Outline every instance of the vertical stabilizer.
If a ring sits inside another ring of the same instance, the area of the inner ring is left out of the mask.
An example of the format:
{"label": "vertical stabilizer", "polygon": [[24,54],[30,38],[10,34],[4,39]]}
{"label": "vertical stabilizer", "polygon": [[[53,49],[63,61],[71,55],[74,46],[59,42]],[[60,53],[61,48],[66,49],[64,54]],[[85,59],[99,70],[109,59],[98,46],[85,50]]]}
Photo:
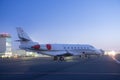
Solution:
{"label": "vertical stabilizer", "polygon": [[32,41],[30,37],[28,36],[26,32],[24,32],[24,30],[20,27],[15,28],[17,29],[18,36],[21,42],[22,41]]}

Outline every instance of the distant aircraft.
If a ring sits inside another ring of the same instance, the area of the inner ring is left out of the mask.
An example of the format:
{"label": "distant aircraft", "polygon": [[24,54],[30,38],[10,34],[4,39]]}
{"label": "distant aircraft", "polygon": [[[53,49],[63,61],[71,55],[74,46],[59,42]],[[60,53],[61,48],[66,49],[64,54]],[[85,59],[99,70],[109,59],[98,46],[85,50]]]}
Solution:
{"label": "distant aircraft", "polygon": [[90,55],[100,55],[104,54],[104,51],[100,49],[97,49],[90,45],[84,44],[40,44],[37,42],[33,42],[29,36],[28,36],[26,32],[24,32],[24,31],[21,27],[17,27],[17,30],[18,36],[20,40],[16,40],[18,41],[22,44],[19,45],[19,48],[27,51],[31,51],[36,52],[42,54],[53,56],[54,56],[54,60],[62,60],[60,61],[64,60],[64,57],[71,56],[80,56],[84,54],[85,56]]}

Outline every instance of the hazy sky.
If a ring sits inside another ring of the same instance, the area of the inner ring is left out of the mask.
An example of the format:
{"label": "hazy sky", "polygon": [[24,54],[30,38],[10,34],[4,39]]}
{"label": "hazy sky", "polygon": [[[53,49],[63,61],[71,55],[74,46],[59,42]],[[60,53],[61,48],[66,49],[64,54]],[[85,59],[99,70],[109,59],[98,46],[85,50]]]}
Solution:
{"label": "hazy sky", "polygon": [[14,47],[18,46],[14,40],[18,39],[16,31],[16,27],[23,27],[24,30],[30,35],[33,40],[38,42],[41,43],[69,43],[86,44],[90,44],[98,48],[120,50],[120,0],[0,0],[0,33],[7,32],[11,34],[12,38],[12,42]]}

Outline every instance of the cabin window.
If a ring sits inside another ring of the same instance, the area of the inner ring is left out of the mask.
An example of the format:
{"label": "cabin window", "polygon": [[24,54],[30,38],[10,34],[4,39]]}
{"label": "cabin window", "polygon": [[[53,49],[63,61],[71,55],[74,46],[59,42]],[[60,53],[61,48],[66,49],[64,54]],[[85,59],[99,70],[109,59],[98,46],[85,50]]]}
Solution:
{"label": "cabin window", "polygon": [[85,48],[88,49],[88,47]]}
{"label": "cabin window", "polygon": [[89,49],[89,47],[86,48]]}
{"label": "cabin window", "polygon": [[75,47],[74,48],[75,50]]}
{"label": "cabin window", "polygon": [[73,49],[73,47],[70,48]]}
{"label": "cabin window", "polygon": [[69,47],[68,48],[69,50]]}
{"label": "cabin window", "polygon": [[83,49],[83,47],[80,48]]}
{"label": "cabin window", "polygon": [[82,48],[85,49],[85,47]]}

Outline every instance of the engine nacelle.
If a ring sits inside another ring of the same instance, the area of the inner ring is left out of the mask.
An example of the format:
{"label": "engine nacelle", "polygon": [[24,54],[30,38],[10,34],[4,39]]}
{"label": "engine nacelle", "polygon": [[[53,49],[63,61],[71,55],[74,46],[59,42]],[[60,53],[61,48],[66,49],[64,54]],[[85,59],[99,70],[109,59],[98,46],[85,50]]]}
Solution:
{"label": "engine nacelle", "polygon": [[46,44],[46,46],[47,50],[51,50],[52,48],[51,44]]}
{"label": "engine nacelle", "polygon": [[52,45],[50,44],[41,44],[40,47],[41,50],[52,50]]}
{"label": "engine nacelle", "polygon": [[40,45],[38,44],[31,47],[32,48],[36,50],[39,50],[40,49]]}

